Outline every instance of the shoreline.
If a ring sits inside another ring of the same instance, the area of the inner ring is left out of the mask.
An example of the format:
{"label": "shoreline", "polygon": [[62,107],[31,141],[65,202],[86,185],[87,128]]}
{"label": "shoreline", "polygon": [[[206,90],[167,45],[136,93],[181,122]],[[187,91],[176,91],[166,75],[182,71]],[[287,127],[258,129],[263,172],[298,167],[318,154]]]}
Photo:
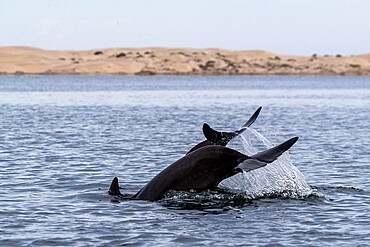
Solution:
{"label": "shoreline", "polygon": [[263,51],[235,51],[219,49],[162,48],[158,47],[138,48],[121,48],[99,49],[80,51],[52,51],[29,47],[0,47],[0,75],[176,75],[185,76],[189,75],[208,76],[251,76],[255,75],[260,76],[276,75],[285,76],[331,76],[335,75],[342,76],[370,76],[370,54],[345,57],[339,55],[335,56],[295,56],[281,55]]}

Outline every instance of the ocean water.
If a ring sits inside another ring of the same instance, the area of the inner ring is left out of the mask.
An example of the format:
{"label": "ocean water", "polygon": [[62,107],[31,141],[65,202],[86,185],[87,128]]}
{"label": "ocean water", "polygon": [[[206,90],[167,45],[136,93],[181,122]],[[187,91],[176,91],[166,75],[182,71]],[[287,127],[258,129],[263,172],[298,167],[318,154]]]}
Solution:
{"label": "ocean water", "polygon": [[[195,246],[370,246],[370,77],[233,76],[227,77],[177,76],[0,76],[0,246],[176,246],[180,245]],[[259,106],[263,107],[259,117],[250,129],[231,142],[229,146],[249,155],[295,136],[301,137],[287,154],[265,167],[248,173],[239,174],[222,182],[218,188],[205,191],[170,192],[157,203],[110,196],[107,192],[113,177],[118,176],[122,193],[130,195],[134,194],[160,171],[187,153],[194,145],[203,140],[202,125],[205,121],[215,129],[228,131],[238,129]]]}

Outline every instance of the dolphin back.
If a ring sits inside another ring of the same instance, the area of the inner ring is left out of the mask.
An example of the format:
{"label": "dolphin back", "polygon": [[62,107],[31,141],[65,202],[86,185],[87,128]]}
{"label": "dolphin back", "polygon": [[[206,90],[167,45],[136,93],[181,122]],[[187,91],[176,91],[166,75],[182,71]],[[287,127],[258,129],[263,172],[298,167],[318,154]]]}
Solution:
{"label": "dolphin back", "polygon": [[235,174],[234,169],[238,165],[243,161],[249,157],[235,150],[226,147],[211,145],[196,150],[193,152],[186,155],[163,170],[144,186],[133,198],[152,201],[160,200],[168,190],[176,190],[180,191],[194,189],[207,189],[216,187],[221,181],[230,176]]}
{"label": "dolphin back", "polygon": [[211,145],[215,145],[213,143],[207,140],[205,140],[199,143],[191,149],[189,150],[187,154],[188,154],[200,148]]}

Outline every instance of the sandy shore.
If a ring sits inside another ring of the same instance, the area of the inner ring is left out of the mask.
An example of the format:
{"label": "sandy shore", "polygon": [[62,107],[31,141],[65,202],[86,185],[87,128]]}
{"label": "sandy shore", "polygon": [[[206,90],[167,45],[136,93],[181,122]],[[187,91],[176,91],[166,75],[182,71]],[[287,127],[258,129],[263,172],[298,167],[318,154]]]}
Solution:
{"label": "sandy shore", "polygon": [[82,51],[51,51],[28,47],[0,47],[0,75],[21,75],[25,74],[34,75],[63,75],[67,74],[78,75],[193,75],[370,75],[370,54],[346,57],[338,56],[312,56],[308,57],[280,55],[263,51],[236,51],[217,49],[185,49],[163,48],[121,48],[101,49]]}

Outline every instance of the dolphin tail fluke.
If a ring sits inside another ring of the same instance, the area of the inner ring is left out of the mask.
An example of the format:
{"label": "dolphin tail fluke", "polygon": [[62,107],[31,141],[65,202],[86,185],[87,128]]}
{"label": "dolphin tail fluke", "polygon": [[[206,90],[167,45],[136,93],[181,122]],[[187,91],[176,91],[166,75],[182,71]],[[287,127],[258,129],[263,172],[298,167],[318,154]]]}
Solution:
{"label": "dolphin tail fluke", "polygon": [[250,126],[254,123],[258,116],[262,108],[262,106],[260,106],[251,117],[242,127],[243,128],[249,127]]}
{"label": "dolphin tail fluke", "polygon": [[246,123],[240,129],[233,132],[220,132],[213,129],[206,123],[203,124],[203,133],[207,140],[216,145],[225,146],[226,146],[229,141],[243,132],[246,128],[250,126],[254,123],[258,116],[262,108],[263,107],[259,107],[256,111]]}
{"label": "dolphin tail fluke", "polygon": [[239,134],[240,133],[232,132],[220,132],[213,129],[206,123],[204,123],[203,126],[203,133],[207,140],[216,145],[225,146],[226,146],[228,142]]}
{"label": "dolphin tail fluke", "polygon": [[298,139],[298,137],[294,137],[283,143],[279,145],[264,151],[256,154],[252,156],[251,157],[260,161],[270,163],[276,160],[280,155],[286,151],[292,146],[293,146]]}
{"label": "dolphin tail fluke", "polygon": [[121,195],[119,187],[118,179],[119,178],[115,177],[112,182],[109,190],[109,195]]}
{"label": "dolphin tail fluke", "polygon": [[236,169],[242,170],[247,172],[253,170],[260,168],[274,161],[282,154],[290,148],[298,139],[298,137],[294,137],[283,143],[279,145],[264,151],[256,154],[245,160],[236,167]]}

